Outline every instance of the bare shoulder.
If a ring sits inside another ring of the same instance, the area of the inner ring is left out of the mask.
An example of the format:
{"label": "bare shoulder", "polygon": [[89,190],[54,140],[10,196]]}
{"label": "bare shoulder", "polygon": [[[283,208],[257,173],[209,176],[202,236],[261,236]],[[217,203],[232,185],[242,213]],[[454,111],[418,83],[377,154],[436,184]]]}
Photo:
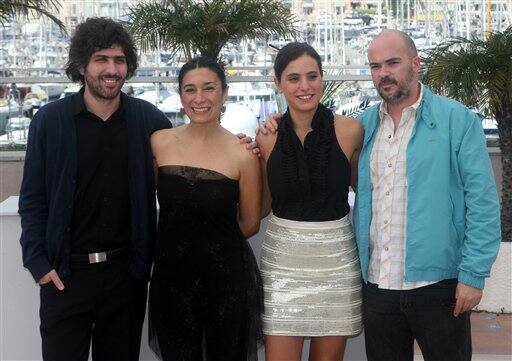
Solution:
{"label": "bare shoulder", "polygon": [[363,127],[361,123],[355,118],[341,115],[335,115],[334,120],[335,126],[338,128],[342,128],[346,130],[344,131],[355,132],[361,132],[363,131]]}
{"label": "bare shoulder", "polygon": [[178,140],[178,135],[182,130],[179,128],[172,128],[168,129],[164,129],[156,131],[151,135],[150,139],[151,147],[154,153],[158,153],[158,149],[159,150],[163,148],[166,148],[174,143],[177,138]]}
{"label": "bare shoulder", "polygon": [[160,143],[165,142],[169,139],[174,138],[179,130],[179,128],[166,128],[168,129],[163,129],[153,132],[150,138],[151,142],[156,144]]}
{"label": "bare shoulder", "polygon": [[246,144],[242,144],[237,136],[230,133],[226,131],[224,138],[225,149],[232,157],[238,161],[240,165],[247,165],[253,162],[258,162],[258,156],[253,153],[252,150],[248,150],[246,147]]}
{"label": "bare shoulder", "polygon": [[345,138],[346,137],[360,139],[364,133],[364,129],[361,123],[355,118],[339,115],[335,115],[334,122],[335,123],[336,133]]}

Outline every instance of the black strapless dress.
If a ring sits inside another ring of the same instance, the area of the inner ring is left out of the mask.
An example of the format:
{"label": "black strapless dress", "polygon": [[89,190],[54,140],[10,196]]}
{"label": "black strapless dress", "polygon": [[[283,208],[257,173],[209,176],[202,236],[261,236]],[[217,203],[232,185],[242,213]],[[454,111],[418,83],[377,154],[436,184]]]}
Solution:
{"label": "black strapless dress", "polygon": [[150,284],[149,299],[149,336],[151,349],[163,360],[198,361],[203,359],[225,361],[257,360],[257,347],[262,342],[261,323],[261,314],[263,307],[261,279],[253,253],[237,222],[239,195],[238,181],[211,170],[185,166],[161,166],[158,171],[158,196],[160,211],[154,266]]}

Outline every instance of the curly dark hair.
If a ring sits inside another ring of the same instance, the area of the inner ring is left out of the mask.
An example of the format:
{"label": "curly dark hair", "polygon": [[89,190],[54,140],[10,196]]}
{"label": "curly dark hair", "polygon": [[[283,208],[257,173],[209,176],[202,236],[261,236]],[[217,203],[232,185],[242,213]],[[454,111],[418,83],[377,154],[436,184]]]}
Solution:
{"label": "curly dark hair", "polygon": [[206,68],[214,72],[217,76],[221,82],[221,86],[224,91],[227,87],[227,84],[225,72],[223,66],[213,59],[206,56],[199,56],[190,60],[182,66],[179,72],[178,79],[178,91],[181,95],[181,90],[183,79],[186,73],[192,70],[200,68]]}
{"label": "curly dark hair", "polygon": [[317,62],[320,74],[323,74],[321,58],[317,52],[313,47],[306,43],[296,42],[290,42],[278,51],[275,59],[274,66],[274,74],[279,82],[281,80],[281,76],[286,67],[290,62],[295,60],[305,54],[313,58]]}
{"label": "curly dark hair", "polygon": [[109,48],[113,45],[119,45],[123,50],[126,58],[127,68],[127,80],[133,75],[138,66],[136,49],[133,41],[130,35],[120,23],[108,18],[89,18],[84,22],[78,25],[70,41],[69,57],[66,67],[66,75],[74,82],[84,83],[84,77],[79,71],[87,66],[93,53],[101,49],[105,49]]}

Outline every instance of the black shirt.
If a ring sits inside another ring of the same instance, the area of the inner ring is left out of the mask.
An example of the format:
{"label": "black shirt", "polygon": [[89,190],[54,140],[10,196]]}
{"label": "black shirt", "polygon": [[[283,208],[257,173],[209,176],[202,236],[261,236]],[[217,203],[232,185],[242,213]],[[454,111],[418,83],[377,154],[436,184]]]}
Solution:
{"label": "black shirt", "polygon": [[[82,95],[78,94],[49,103],[41,108],[34,116],[30,124],[19,202],[19,211],[22,231],[20,241],[22,247],[23,263],[37,281],[52,269],[56,270],[60,277],[66,277],[70,275],[69,263],[71,251],[71,226],[75,199],[78,168],[77,134],[73,108],[74,98]],[[171,124],[164,114],[153,105],[140,99],[130,97],[121,93],[123,108],[128,116],[125,119],[128,131],[128,159],[130,211],[131,215],[131,238],[127,263],[127,271],[137,279],[149,279],[152,262],[156,232],[156,213],[154,168],[149,139],[153,132],[160,129],[169,128]]]}
{"label": "black shirt", "polygon": [[83,90],[73,99],[73,110],[76,126],[78,171],[72,222],[71,254],[84,254],[126,247],[130,239],[130,209],[128,163],[128,134],[126,116],[122,102],[117,110],[105,121],[87,110],[84,103]]}
{"label": "black shirt", "polygon": [[351,171],[350,165],[337,140],[334,125],[334,117],[331,111],[320,104],[312,120],[312,130],[306,135],[303,146],[293,128],[292,120],[288,111],[283,116],[278,128],[277,140],[267,163],[268,182],[272,197],[272,210],[274,215],[281,218],[298,221],[327,221],[341,219],[349,213],[348,195]]}

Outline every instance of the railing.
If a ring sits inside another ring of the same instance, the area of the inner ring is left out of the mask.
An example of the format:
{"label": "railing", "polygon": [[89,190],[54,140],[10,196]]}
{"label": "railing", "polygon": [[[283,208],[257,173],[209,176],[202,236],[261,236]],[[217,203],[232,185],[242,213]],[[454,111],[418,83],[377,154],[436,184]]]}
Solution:
{"label": "railing", "polygon": [[[338,90],[338,94],[334,96],[340,114],[356,116],[358,111],[362,111],[369,103],[369,100],[377,100],[378,96],[371,82],[371,77],[367,68],[360,65],[352,66],[324,66],[324,82],[343,82],[348,85]],[[0,77],[0,98],[2,95],[1,86],[8,95],[12,84],[73,84],[64,74],[64,70],[59,68],[13,68],[11,69],[0,69],[0,75],[11,75]],[[170,91],[169,84],[177,84],[177,77],[180,67],[143,67],[138,69],[135,75],[125,83],[129,86],[139,83],[152,84],[159,99],[162,89],[161,85],[165,84]],[[228,83],[262,83],[273,84],[274,79],[272,75],[273,69],[269,66],[241,66],[237,67],[226,67],[227,79]],[[11,130],[25,136],[15,143],[9,136],[9,125],[4,114],[0,114],[0,150],[19,150],[24,149],[23,142],[26,138],[26,129],[15,124]],[[34,114],[18,104],[10,103],[8,117],[21,117],[25,114]],[[181,122],[178,108],[167,114],[174,126]],[[284,109],[286,103],[277,95],[272,96],[277,103],[278,109]],[[490,134],[488,138],[488,146],[497,146],[496,135]],[[268,112],[261,113],[252,109],[256,114],[258,122],[264,119]],[[254,102],[249,104],[249,96],[245,96],[247,105],[254,109]],[[240,90],[233,85],[230,96],[237,90],[240,98]],[[155,105],[161,107],[163,98],[154,101]],[[17,96],[12,96],[17,99],[21,98],[19,91]],[[22,119],[17,119],[17,122],[22,122]],[[487,129],[490,133],[493,129]],[[49,99],[54,101],[55,97]]]}
{"label": "railing", "polygon": [[[12,72],[12,76],[4,76],[0,77],[0,84],[23,83],[29,84],[38,83],[72,83],[64,74],[64,69],[56,68],[12,68],[1,70]],[[272,66],[238,66],[236,67],[226,67],[228,82],[273,82],[273,75],[264,75],[273,73]],[[180,67],[142,67],[137,70],[136,75],[127,81],[129,83],[176,83]],[[324,66],[324,81],[370,81],[372,77],[368,74],[368,67],[357,65],[352,66]],[[261,75],[249,74],[259,72]],[[150,75],[137,75],[139,74],[152,74]]]}
{"label": "railing", "polygon": [[[14,68],[0,71],[0,75],[10,75],[0,77],[0,97],[10,97],[0,105],[0,150],[22,150],[26,141],[28,122],[25,127],[25,116],[31,117],[43,103],[75,92],[79,89],[68,88],[64,91],[65,85],[73,83],[64,75],[64,70],[55,68]],[[226,67],[227,81],[232,84],[229,91],[228,103],[238,102],[251,110],[255,115],[256,125],[272,111],[286,109],[285,99],[277,94],[273,86],[272,68],[268,66],[247,66],[245,67]],[[175,127],[185,121],[180,111],[179,99],[172,99],[168,97],[176,92],[173,85],[177,85],[177,77],[180,67],[152,67],[138,69],[134,77],[128,80],[123,90],[129,95],[138,96],[143,87],[136,84],[147,84],[143,91],[153,90],[150,101],[166,114]],[[361,99],[378,98],[371,82],[371,78],[361,66],[325,67],[323,80],[350,84],[339,90],[345,90],[333,96],[338,106],[344,105],[340,112],[348,115],[354,110],[361,109]],[[231,131],[240,132],[255,128],[254,120],[244,120],[244,129],[231,129],[225,125]],[[43,100],[38,92],[25,96],[28,91],[34,92],[33,84],[38,84],[46,96]],[[255,83],[265,83],[268,85],[256,89]],[[239,128],[241,121],[228,121],[233,124],[238,123],[234,128]],[[230,118],[229,110],[224,114],[223,119]],[[166,106],[164,100],[167,96],[169,101]],[[247,109],[238,109],[247,113]],[[33,97],[33,102],[26,100]],[[246,83],[247,87],[235,83],[241,84]],[[24,99],[24,103],[20,102],[19,99]],[[257,93],[260,89],[264,93]],[[367,83],[362,85],[356,82]]]}

